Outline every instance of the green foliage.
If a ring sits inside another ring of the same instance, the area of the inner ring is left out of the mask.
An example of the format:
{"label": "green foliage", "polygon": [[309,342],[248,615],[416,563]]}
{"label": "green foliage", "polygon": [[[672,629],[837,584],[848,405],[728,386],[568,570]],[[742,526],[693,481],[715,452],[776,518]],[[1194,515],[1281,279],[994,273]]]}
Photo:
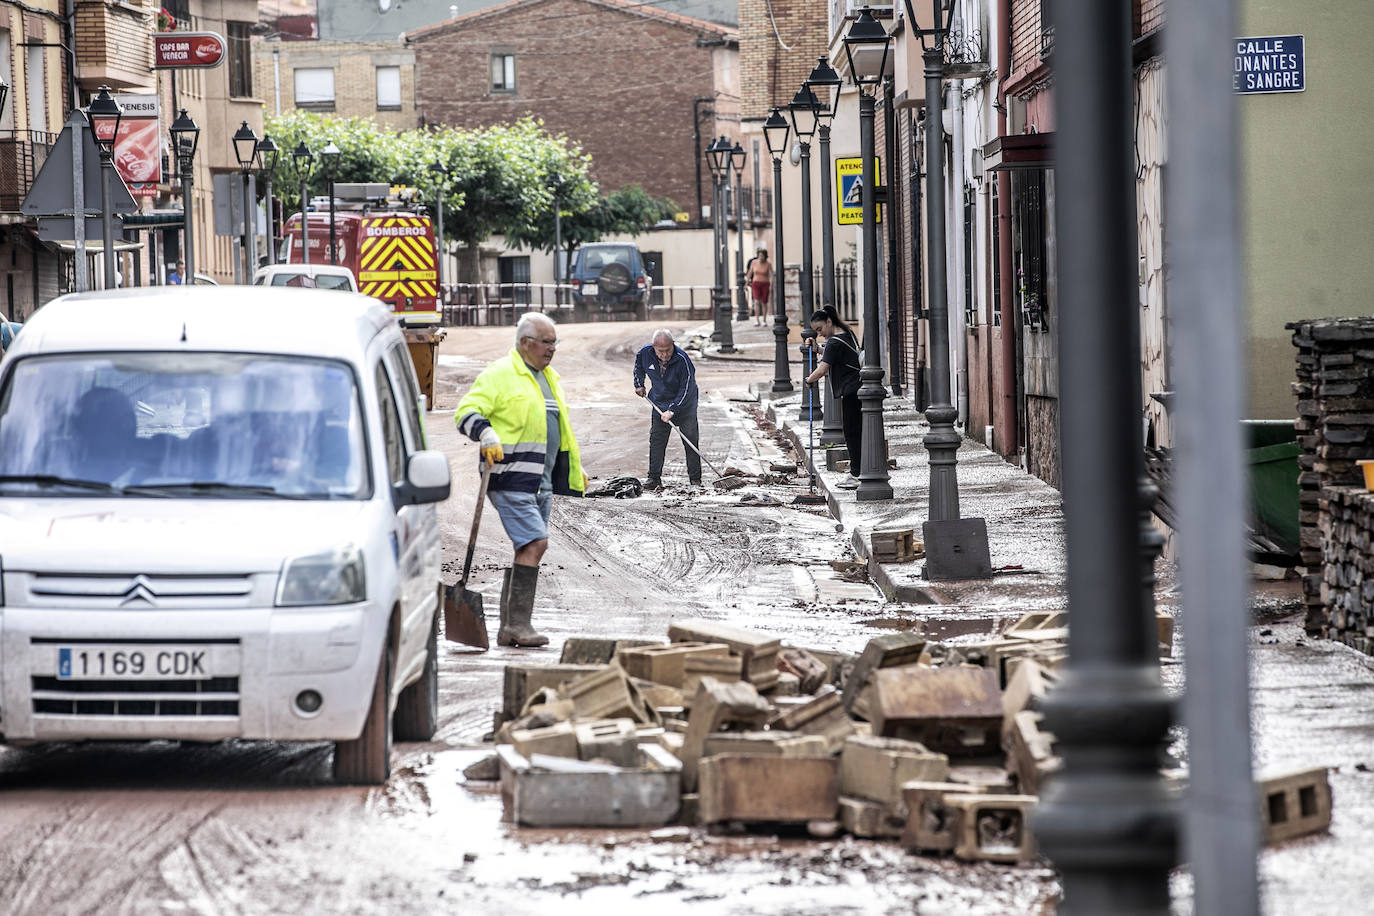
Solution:
{"label": "green foliage", "polygon": [[560,235],[564,248],[570,252],[582,244],[596,241],[608,235],[621,234],[636,236],[660,220],[670,219],[677,208],[674,202],[665,198],[654,198],[637,185],[631,184],[607,195],[595,197],[590,204],[579,210],[560,204],[560,224],[556,231],[551,208],[511,239],[541,251],[552,252]]}
{"label": "green foliage", "polygon": [[[289,212],[300,209],[300,181],[288,154],[303,139],[315,154],[332,139],[341,151],[337,182],[384,182],[417,187],[432,211],[437,192],[443,194],[445,236],[471,247],[500,232],[511,238],[532,238],[545,220],[552,245],[552,206],[557,193],[561,210],[570,215],[581,214],[597,203],[596,186],[589,177],[590,157],[565,136],[548,134],[541,122],[530,119],[478,129],[421,129],[397,133],[365,119],[341,119],[303,112],[292,112],[267,119],[266,129],[283,150],[276,186]],[[309,188],[310,196],[327,194],[328,182],[314,156]],[[447,168],[447,174],[431,172],[428,167],[437,162]]]}

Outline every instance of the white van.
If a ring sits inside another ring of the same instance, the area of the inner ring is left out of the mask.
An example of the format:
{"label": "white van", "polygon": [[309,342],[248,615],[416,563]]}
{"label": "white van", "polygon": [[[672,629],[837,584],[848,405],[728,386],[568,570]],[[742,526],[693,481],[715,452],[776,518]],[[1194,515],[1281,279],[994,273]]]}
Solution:
{"label": "white van", "polygon": [[64,296],[33,314],[0,370],[0,743],[93,739],[259,739],[336,742],[334,774],[339,782],[377,784],[388,779],[392,732],[401,740],[428,740],[436,728],[441,546],[436,504],[450,494],[449,464],[442,452],[427,450],[416,381],[400,329],[381,303],[358,294],[266,288],[246,299],[239,288],[171,286]]}
{"label": "white van", "polygon": [[358,292],[360,288],[350,267],[336,265],[292,263],[263,266],[254,273],[253,285],[261,286],[298,287]]}

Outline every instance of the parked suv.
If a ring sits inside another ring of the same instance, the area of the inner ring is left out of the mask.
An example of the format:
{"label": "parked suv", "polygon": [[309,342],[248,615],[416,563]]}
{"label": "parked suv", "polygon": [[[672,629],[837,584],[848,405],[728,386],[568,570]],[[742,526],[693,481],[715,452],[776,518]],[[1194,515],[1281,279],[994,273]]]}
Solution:
{"label": "parked suv", "polygon": [[574,255],[569,277],[573,290],[574,320],[586,321],[594,311],[613,314],[627,312],[642,320],[647,319],[651,290],[650,272],[654,265],[644,261],[637,246],[625,243],[595,243],[581,246]]}

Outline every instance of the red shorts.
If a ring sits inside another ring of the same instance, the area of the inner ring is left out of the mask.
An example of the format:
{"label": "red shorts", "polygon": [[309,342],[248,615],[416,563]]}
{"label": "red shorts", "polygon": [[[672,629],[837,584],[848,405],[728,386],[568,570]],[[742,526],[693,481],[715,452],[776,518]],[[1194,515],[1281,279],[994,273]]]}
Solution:
{"label": "red shorts", "polygon": [[757,302],[769,303],[770,287],[770,281],[752,281],[751,285],[753,298]]}

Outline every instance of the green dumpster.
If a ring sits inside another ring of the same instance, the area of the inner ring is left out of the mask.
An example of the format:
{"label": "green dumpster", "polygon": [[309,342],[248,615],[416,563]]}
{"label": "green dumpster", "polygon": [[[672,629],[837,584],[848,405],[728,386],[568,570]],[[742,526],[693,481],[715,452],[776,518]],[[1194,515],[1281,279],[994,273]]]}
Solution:
{"label": "green dumpster", "polygon": [[1245,430],[1248,447],[1247,457],[1250,470],[1251,501],[1257,533],[1272,541],[1284,554],[1297,555],[1300,546],[1299,517],[1298,456],[1303,452],[1297,440],[1294,420],[1246,420],[1241,422]]}

